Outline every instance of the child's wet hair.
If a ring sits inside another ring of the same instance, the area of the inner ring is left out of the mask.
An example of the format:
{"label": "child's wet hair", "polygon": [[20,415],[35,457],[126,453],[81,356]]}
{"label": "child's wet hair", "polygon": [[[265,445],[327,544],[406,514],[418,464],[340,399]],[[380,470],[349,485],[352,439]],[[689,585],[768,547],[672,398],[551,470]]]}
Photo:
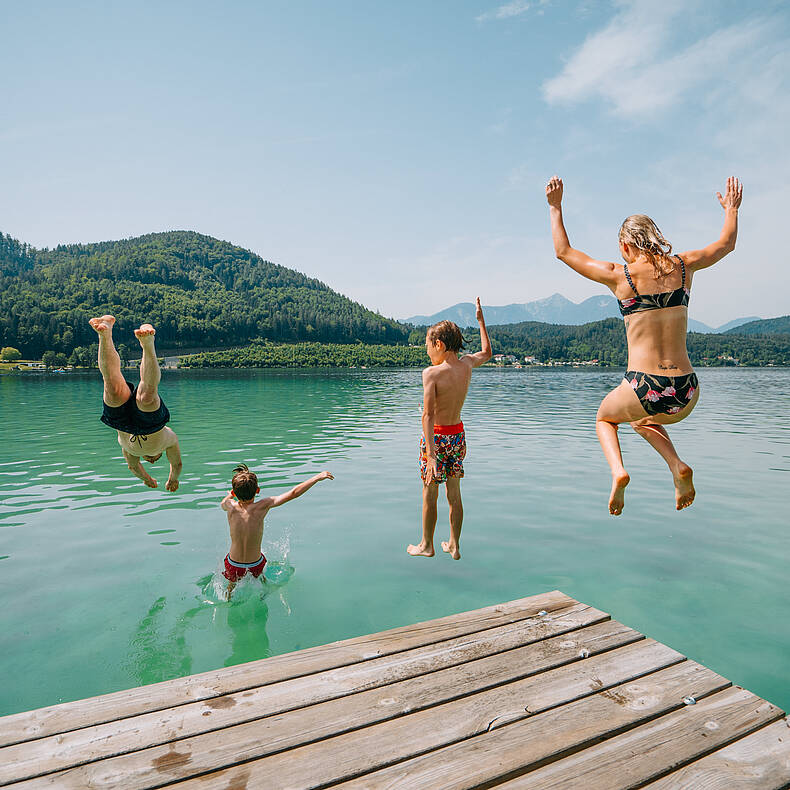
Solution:
{"label": "child's wet hair", "polygon": [[248,469],[247,464],[240,464],[233,469],[232,488],[233,492],[239,501],[248,501],[253,499],[258,490],[258,480],[256,475]]}
{"label": "child's wet hair", "polygon": [[446,350],[452,352],[458,352],[464,349],[464,338],[460,329],[453,321],[445,320],[435,324],[428,329],[427,334],[428,338],[434,342],[440,340],[444,343]]}

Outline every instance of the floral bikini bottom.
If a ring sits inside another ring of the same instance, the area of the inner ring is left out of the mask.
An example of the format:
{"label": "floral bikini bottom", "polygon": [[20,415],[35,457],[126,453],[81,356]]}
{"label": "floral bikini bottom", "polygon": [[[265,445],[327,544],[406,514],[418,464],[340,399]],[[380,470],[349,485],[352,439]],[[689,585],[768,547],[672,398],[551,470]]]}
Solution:
{"label": "floral bikini bottom", "polygon": [[642,406],[649,415],[664,414],[675,414],[681,411],[690,402],[699,386],[697,377],[694,372],[680,376],[671,377],[650,374],[630,370],[625,373],[624,377],[630,384],[639,398]]}

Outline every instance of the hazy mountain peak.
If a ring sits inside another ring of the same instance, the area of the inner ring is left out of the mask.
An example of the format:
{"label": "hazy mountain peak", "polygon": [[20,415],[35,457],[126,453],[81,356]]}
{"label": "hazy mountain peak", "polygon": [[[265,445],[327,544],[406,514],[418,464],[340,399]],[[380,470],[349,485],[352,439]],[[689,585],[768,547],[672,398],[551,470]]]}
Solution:
{"label": "hazy mountain peak", "polygon": [[[492,326],[533,321],[553,324],[578,325],[620,316],[616,299],[610,295],[604,294],[595,295],[576,303],[559,293],[555,293],[550,296],[524,303],[516,303],[500,306],[483,305],[487,324]],[[463,327],[476,325],[474,304],[470,302],[462,302],[430,315],[416,315],[402,320],[419,326],[432,324],[442,320],[451,320]],[[716,329],[690,317],[688,325],[690,331],[708,333],[728,331],[743,324],[757,319],[750,317],[731,321]]]}

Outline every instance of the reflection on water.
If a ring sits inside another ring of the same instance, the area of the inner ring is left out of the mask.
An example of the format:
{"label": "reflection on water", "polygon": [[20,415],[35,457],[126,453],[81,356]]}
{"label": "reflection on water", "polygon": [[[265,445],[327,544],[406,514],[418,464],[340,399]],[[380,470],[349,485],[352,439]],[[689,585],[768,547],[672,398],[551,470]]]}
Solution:
{"label": "reflection on water", "polygon": [[[184,471],[178,493],[147,489],[129,474],[112,431],[99,422],[101,387],[98,375],[0,377],[0,586],[8,605],[0,615],[0,671],[9,681],[0,688],[0,714],[194,673],[558,588],[661,640],[776,703],[790,706],[785,677],[790,638],[786,628],[790,599],[786,576],[790,537],[786,524],[786,495],[790,465],[790,370],[702,370],[700,404],[687,422],[669,429],[682,457],[694,466],[699,498],[687,512],[675,513],[671,478],[660,458],[627,427],[621,431],[625,463],[632,477],[622,518],[607,515],[608,471],[595,438],[594,415],[601,397],[617,384],[620,373],[612,370],[484,370],[476,371],[464,415],[469,445],[463,489],[466,514],[460,563],[410,560],[404,547],[419,537],[420,491],[416,462],[421,392],[419,370],[164,372],[162,387],[184,453]],[[226,516],[217,506],[239,461],[258,472],[263,494],[277,493],[326,467],[337,477],[267,516],[264,544],[267,583],[245,577],[227,603],[220,568],[229,544]],[[168,472],[164,459],[148,469],[162,484]],[[436,539],[444,539],[447,511],[442,503]]]}
{"label": "reflection on water", "polygon": [[[214,652],[217,656],[224,650],[228,655],[216,665],[230,666],[250,660],[250,655],[260,658],[272,655],[266,631],[269,597],[275,596],[278,604],[288,610],[285,586],[296,569],[288,562],[286,541],[285,553],[281,558],[268,561],[264,575],[257,579],[248,574],[237,583],[230,603],[226,597],[226,586],[221,563],[214,572],[197,580],[198,593],[192,597],[180,596],[168,603],[167,597],[161,596],[155,600],[138,624],[130,640],[126,668],[136,685],[144,685],[194,673],[191,637],[214,640]],[[275,552],[283,549],[281,545],[272,547]]]}

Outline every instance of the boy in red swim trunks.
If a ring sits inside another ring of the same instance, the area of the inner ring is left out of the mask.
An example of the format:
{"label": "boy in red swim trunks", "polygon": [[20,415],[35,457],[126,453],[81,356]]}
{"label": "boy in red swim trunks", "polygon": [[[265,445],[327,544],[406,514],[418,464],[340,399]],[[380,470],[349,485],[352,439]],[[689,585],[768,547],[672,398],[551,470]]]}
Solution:
{"label": "boy in red swim trunks", "polygon": [[450,514],[450,540],[441,542],[442,549],[456,560],[460,559],[459,543],[463,517],[460,482],[464,475],[463,462],[466,452],[466,445],[461,413],[470,382],[472,370],[491,359],[491,347],[479,298],[476,301],[476,316],[480,330],[482,351],[458,357],[464,342],[460,329],[452,321],[442,321],[429,328],[426,337],[426,349],[432,364],[423,371],[423,399],[422,434],[420,452],[420,473],[423,481],[422,540],[419,545],[409,545],[407,551],[411,556],[434,557],[433,539],[437,518],[438,485],[445,482]]}
{"label": "boy in red swim trunks", "polygon": [[237,582],[249,571],[256,579],[263,573],[266,561],[261,549],[264,519],[269,510],[299,497],[318,482],[327,479],[334,479],[330,473],[325,471],[296,486],[286,493],[271,497],[265,497],[256,502],[254,497],[259,491],[257,476],[243,463],[234,469],[232,481],[232,489],[221,502],[221,506],[227,513],[231,539],[231,547],[224,561],[225,568],[223,574],[228,581],[227,596],[228,601]]}

